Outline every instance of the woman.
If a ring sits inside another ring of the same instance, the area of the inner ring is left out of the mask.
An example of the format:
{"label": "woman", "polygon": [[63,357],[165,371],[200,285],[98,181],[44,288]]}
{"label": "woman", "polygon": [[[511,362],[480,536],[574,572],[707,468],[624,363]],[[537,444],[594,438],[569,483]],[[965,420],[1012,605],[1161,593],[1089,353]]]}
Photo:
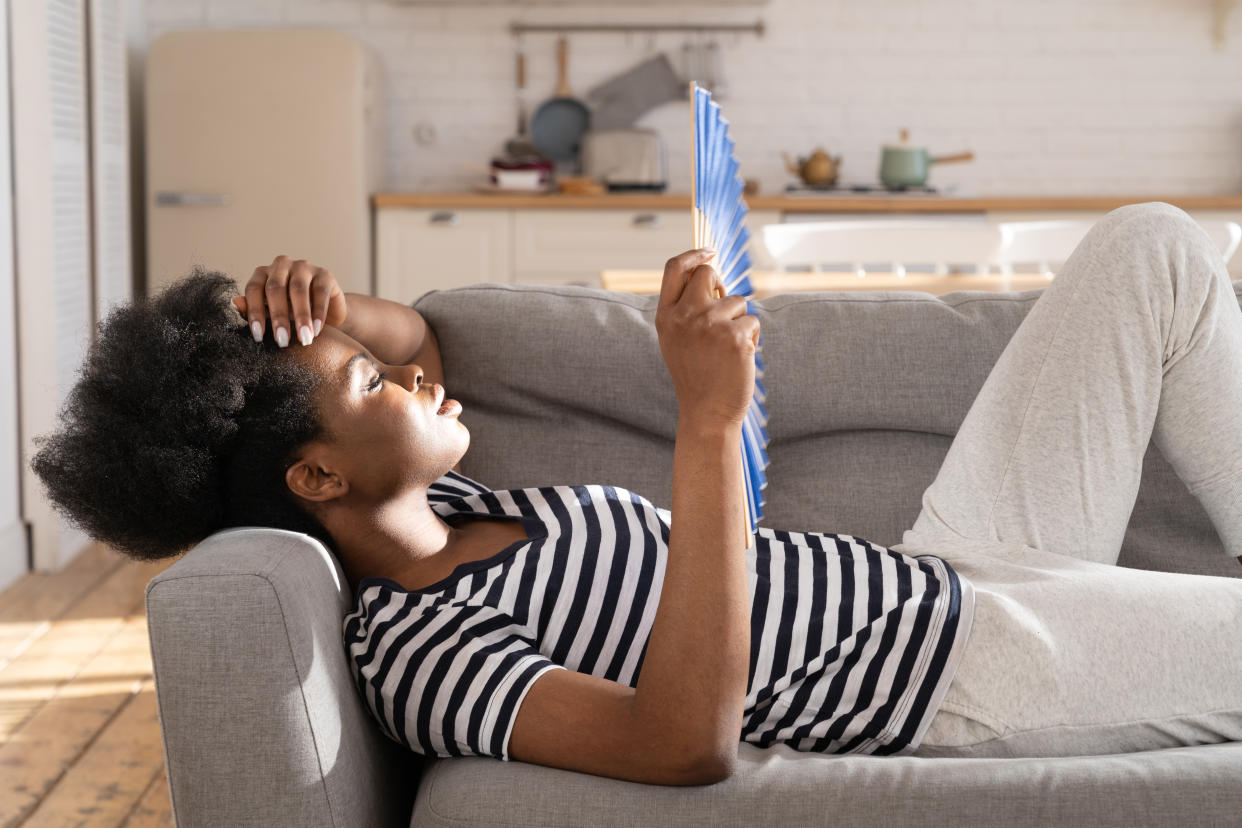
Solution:
{"label": "woman", "polygon": [[1115,564],[1151,436],[1204,505],[1232,554],[1242,549],[1242,441],[1242,412],[1211,399],[1242,401],[1242,318],[1219,256],[1192,220],[1165,204],[1116,210],[1092,231],[1019,328],[972,406],[905,542],[891,551],[852,536],[760,530],[746,554],[737,445],[753,382],[758,323],[738,297],[711,298],[719,278],[706,251],[687,251],[666,264],[655,327],[679,402],[672,513],[614,486],[554,486],[495,492],[459,473],[470,435],[444,396],[436,336],[412,308],[343,293],[328,271],[282,257],[256,271],[232,311],[226,277],[198,274],[155,300],[118,310],[103,326],[57,432],[33,461],[58,505],[95,536],[141,558],[171,554],[226,526],[258,524],[303,530],[330,544],[358,597],[344,625],[345,642],[361,693],[387,735],[423,753],[492,755],[657,784],[701,784],[729,777],[742,740],[824,752],[964,756],[1074,755],[1242,739],[1241,580],[1127,570]]}

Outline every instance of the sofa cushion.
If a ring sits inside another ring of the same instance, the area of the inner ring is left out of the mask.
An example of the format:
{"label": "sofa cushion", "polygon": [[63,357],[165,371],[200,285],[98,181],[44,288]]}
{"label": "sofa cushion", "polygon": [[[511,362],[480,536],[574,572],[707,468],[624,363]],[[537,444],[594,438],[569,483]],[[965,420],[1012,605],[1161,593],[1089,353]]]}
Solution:
{"label": "sofa cushion", "polygon": [[963,826],[1132,828],[1136,826],[1207,826],[1236,824],[1242,797],[1236,778],[1242,763],[1242,742],[1107,756],[1000,759],[933,759],[917,757],[829,756],[798,752],[783,744],[765,750],[743,742],[735,776],[715,785],[692,787],[643,785],[520,762],[499,764],[493,759],[471,757],[432,761],[423,775],[410,825],[420,828],[483,828],[487,826],[677,826],[681,828],[830,825],[834,828],[906,828],[916,826]]}

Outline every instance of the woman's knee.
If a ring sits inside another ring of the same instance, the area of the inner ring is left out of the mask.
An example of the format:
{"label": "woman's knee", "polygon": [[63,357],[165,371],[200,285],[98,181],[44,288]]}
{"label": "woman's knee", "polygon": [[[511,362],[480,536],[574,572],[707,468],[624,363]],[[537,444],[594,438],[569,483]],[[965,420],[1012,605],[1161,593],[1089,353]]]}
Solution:
{"label": "woman's knee", "polygon": [[1111,211],[1095,225],[1089,235],[1095,235],[1107,243],[1119,244],[1130,250],[1154,246],[1163,248],[1173,244],[1188,245],[1192,252],[1208,256],[1219,256],[1219,252],[1205,230],[1190,215],[1180,208],[1164,202],[1154,201],[1122,206]]}

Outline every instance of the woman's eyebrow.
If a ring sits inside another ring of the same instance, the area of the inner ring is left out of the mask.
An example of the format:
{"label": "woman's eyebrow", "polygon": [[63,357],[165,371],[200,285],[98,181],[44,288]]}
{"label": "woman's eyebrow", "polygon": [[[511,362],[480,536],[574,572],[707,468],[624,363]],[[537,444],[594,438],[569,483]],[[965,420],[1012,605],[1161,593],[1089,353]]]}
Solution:
{"label": "woman's eyebrow", "polygon": [[364,351],[360,351],[349,359],[342,369],[347,376],[351,374],[354,366],[359,360],[368,362],[370,361],[368,356]]}

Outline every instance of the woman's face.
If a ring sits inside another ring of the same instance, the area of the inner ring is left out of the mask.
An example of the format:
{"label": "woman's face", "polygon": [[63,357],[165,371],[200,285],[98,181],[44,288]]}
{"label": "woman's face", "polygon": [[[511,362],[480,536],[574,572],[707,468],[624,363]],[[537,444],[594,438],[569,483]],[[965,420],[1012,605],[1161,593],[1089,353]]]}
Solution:
{"label": "woman's face", "polygon": [[335,327],[326,326],[310,346],[291,346],[289,355],[316,371],[323,378],[315,397],[325,434],[316,439],[331,453],[332,461],[344,474],[353,492],[381,502],[411,487],[425,488],[453,467],[466,452],[470,441],[469,431],[458,419],[458,406],[450,413],[438,414],[438,386],[424,382],[419,365],[390,366],[376,360],[365,347]]}

